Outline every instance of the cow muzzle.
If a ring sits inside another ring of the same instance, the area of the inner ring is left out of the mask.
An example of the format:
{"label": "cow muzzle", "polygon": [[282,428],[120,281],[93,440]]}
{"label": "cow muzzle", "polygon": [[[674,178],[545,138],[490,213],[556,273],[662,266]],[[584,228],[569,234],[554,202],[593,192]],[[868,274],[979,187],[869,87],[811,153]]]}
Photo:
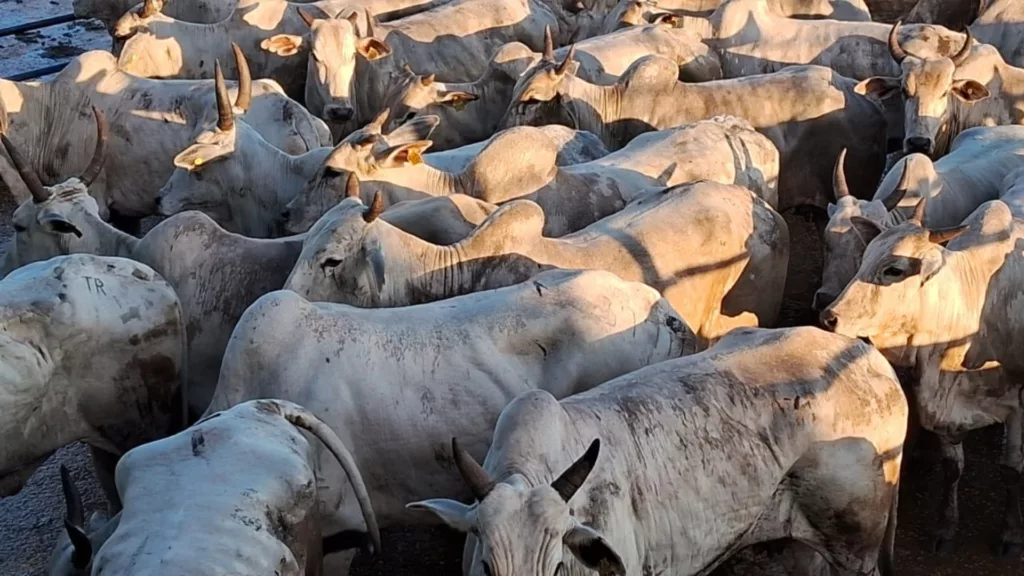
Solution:
{"label": "cow muzzle", "polygon": [[838,324],[838,317],[829,307],[819,313],[819,321],[824,328],[830,331],[834,332]]}
{"label": "cow muzzle", "polygon": [[835,301],[838,296],[820,289],[814,293],[812,304],[812,309],[816,312],[821,312]]}
{"label": "cow muzzle", "polygon": [[904,145],[904,152],[907,154],[920,153],[930,156],[933,146],[933,141],[929,138],[917,136],[905,138]]}
{"label": "cow muzzle", "polygon": [[332,122],[347,122],[353,117],[354,111],[351,106],[335,104],[332,104],[325,106],[324,111],[325,120]]}

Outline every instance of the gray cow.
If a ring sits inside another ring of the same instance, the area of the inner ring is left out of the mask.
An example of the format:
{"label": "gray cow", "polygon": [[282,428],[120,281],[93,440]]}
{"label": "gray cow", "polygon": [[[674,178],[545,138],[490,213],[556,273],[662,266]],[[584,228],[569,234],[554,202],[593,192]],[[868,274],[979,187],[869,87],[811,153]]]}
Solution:
{"label": "gray cow", "polygon": [[662,573],[683,576],[707,574],[745,546],[778,539],[796,540],[820,553],[838,576],[892,575],[898,488],[908,407],[897,377],[882,355],[866,344],[806,327],[783,330],[737,329],[706,352],[641,369],[559,402],[543,391],[525,393],[503,410],[483,467],[452,441],[455,465],[477,501],[470,506],[447,498],[411,503],[410,508],[432,512],[455,529],[470,533],[463,561],[464,574],[596,574],[619,576]]}

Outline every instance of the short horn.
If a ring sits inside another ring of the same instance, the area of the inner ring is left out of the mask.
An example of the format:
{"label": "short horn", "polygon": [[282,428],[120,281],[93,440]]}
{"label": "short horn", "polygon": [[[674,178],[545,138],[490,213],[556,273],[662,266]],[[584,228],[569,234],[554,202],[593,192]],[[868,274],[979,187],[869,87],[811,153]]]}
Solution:
{"label": "short horn", "polygon": [[843,147],[835,163],[833,175],[833,183],[834,195],[837,200],[850,195],[850,192],[845,173],[845,162],[847,153],[847,149]]}
{"label": "short horn", "polygon": [[426,87],[434,83],[436,76],[433,72],[430,74],[422,77],[420,81],[422,86]]}
{"label": "short horn", "polygon": [[92,108],[96,123],[96,141],[92,158],[89,165],[79,178],[83,185],[90,187],[99,175],[103,167],[106,157],[106,150],[109,133],[109,127],[104,113],[94,106]]}
{"label": "short horn", "polygon": [[909,189],[910,181],[910,177],[906,162],[904,162],[900,179],[895,189],[882,200],[883,205],[887,211],[891,211],[895,209],[905,196]]}
{"label": "short horn", "polygon": [[346,198],[360,198],[360,181],[354,172],[350,172],[346,184]]}
{"label": "short horn", "polygon": [[315,18],[304,9],[300,7],[297,11],[300,17],[308,27],[312,27],[315,20]]}
{"label": "short horn", "polygon": [[924,225],[923,221],[925,216],[925,210],[927,202],[927,198],[922,198],[915,207],[912,215],[910,220],[918,225],[923,227]]}
{"label": "short horn", "polygon": [[383,200],[381,192],[378,189],[375,193],[370,205],[363,214],[363,218],[366,223],[371,223],[377,219],[380,216],[384,209],[383,204]]}
{"label": "short horn", "polygon": [[595,465],[600,449],[600,439],[595,439],[590,445],[584,455],[576,461],[555,480],[551,485],[567,504],[586,480]]}
{"label": "short horn", "polygon": [[163,0],[145,0],[140,15],[143,18],[148,18],[161,13],[164,4]]}
{"label": "short horn", "polygon": [[374,17],[368,8],[365,9],[366,19],[366,38],[374,38],[375,36],[374,24],[373,23]]}
{"label": "short horn", "polygon": [[61,483],[66,507],[66,514],[64,522],[65,529],[73,546],[72,563],[76,569],[83,570],[87,567],[91,560],[92,552],[92,545],[84,529],[84,509],[80,494],[66,466],[61,465],[60,470]]}
{"label": "short horn", "polygon": [[959,51],[951,57],[951,59],[955,67],[961,66],[971,54],[973,41],[973,36],[969,25],[965,30],[965,40]]}
{"label": "short horn", "polygon": [[29,190],[35,203],[42,203],[48,201],[51,195],[49,191],[44,187],[36,173],[26,161],[14,147],[5,134],[0,134],[0,140],[10,157],[13,164],[26,186]]}
{"label": "short horn", "polygon": [[555,72],[559,75],[564,75],[567,71],[570,64],[574,59],[576,47],[575,44],[573,44],[566,55],[565,59],[561,62]]}
{"label": "short horn", "polygon": [[947,242],[961,235],[969,229],[969,225],[961,225],[953,227],[934,230],[929,230],[929,242],[940,244]]}
{"label": "short horn", "polygon": [[893,59],[897,64],[901,64],[908,55],[899,43],[898,33],[903,21],[900,20],[895,23],[891,29],[888,38],[888,44],[889,50]]}
{"label": "short horn", "polygon": [[543,60],[550,62],[555,62],[553,40],[552,34],[549,26],[545,26],[544,48],[543,53]]}
{"label": "short horn", "polygon": [[365,127],[366,131],[375,134],[380,134],[390,114],[390,108],[385,108]]}
{"label": "short horn", "polygon": [[238,88],[235,106],[244,112],[248,110],[250,106],[252,97],[252,81],[250,69],[246,58],[243,52],[237,43],[232,42],[232,48],[238,72]]}
{"label": "short horn", "polygon": [[218,112],[218,117],[217,128],[222,131],[226,131],[231,130],[234,126],[234,117],[223,74],[219,61],[215,61],[215,89]]}
{"label": "short horn", "polygon": [[456,466],[461,476],[474,496],[479,501],[483,501],[495,486],[495,482],[485,470],[464,450],[460,446],[456,438],[452,438],[452,451]]}

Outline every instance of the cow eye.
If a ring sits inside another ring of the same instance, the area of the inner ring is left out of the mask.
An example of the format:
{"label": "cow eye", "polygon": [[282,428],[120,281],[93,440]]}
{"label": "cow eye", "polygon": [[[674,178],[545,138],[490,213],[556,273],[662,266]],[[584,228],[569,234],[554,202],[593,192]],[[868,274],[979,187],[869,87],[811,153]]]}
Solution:
{"label": "cow eye", "polygon": [[488,562],[484,561],[483,563],[483,567],[485,576],[493,576],[493,572]]}
{"label": "cow eye", "polygon": [[27,229],[25,226],[18,224],[14,224],[13,227],[15,232],[18,233],[22,233],[27,231]]}
{"label": "cow eye", "polygon": [[336,178],[341,176],[342,174],[341,172],[329,166],[325,166],[324,171],[324,178]]}
{"label": "cow eye", "polygon": [[882,270],[883,276],[890,277],[899,277],[903,275],[903,271],[899,268],[895,266],[889,266]]}
{"label": "cow eye", "polygon": [[554,571],[554,576],[562,576],[565,572],[565,567],[564,562],[560,562],[557,566],[555,572]]}
{"label": "cow eye", "polygon": [[322,269],[326,272],[331,269],[335,268],[341,265],[341,260],[334,258],[328,258],[323,261],[321,265]]}
{"label": "cow eye", "polygon": [[409,111],[405,116],[403,122],[407,122],[411,120],[415,117],[416,113],[413,111]]}

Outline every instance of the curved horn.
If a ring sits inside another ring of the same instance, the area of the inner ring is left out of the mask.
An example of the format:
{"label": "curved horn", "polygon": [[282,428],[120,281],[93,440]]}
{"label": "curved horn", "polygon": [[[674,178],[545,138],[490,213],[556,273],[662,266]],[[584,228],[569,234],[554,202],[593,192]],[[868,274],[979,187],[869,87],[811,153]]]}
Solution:
{"label": "curved horn", "polygon": [[436,75],[433,73],[422,77],[420,80],[422,86],[428,86],[432,84],[435,80]]}
{"label": "curved horn", "polygon": [[906,51],[899,45],[898,33],[899,29],[902,24],[902,20],[898,20],[893,26],[890,31],[888,39],[888,44],[889,50],[893,59],[897,64],[901,64],[908,55]]}
{"label": "curved horn", "polygon": [[65,530],[73,547],[72,564],[77,570],[84,570],[91,560],[92,552],[92,545],[84,529],[84,511],[79,491],[74,483],[66,466],[61,465],[60,470],[61,482],[66,508],[66,515],[64,521]]}
{"label": "curved horn", "polygon": [[909,173],[907,167],[907,162],[904,162],[901,177],[895,189],[882,200],[883,205],[887,211],[891,211],[895,209],[905,196],[909,189],[910,179]]}
{"label": "curved horn", "polygon": [[238,88],[235,106],[244,112],[248,110],[250,106],[252,97],[252,81],[250,69],[246,58],[240,47],[236,43],[232,42],[232,47],[238,72]]}
{"label": "curved horn", "polygon": [[341,465],[355,494],[371,539],[371,552],[380,551],[380,537],[379,530],[368,492],[355,461],[348,449],[334,431],[308,410],[296,404],[279,400],[258,400],[264,406],[271,404],[291,424],[313,434],[324,444]]}
{"label": "curved horn", "polygon": [[966,37],[964,42],[959,51],[950,58],[956,68],[962,65],[970,55],[972,50],[973,38],[969,25],[965,30]]}
{"label": "curved horn", "polygon": [[79,177],[80,181],[87,187],[91,185],[99,175],[103,167],[106,157],[106,149],[109,131],[109,127],[104,113],[94,106],[92,108],[96,123],[96,141],[93,155],[89,165],[86,169]]}
{"label": "curved horn", "polygon": [[163,0],[145,0],[143,7],[140,13],[140,17],[147,18],[154,16],[162,12],[163,4]]}
{"label": "curved horn", "polygon": [[479,501],[483,501],[494,487],[495,483],[488,473],[464,450],[460,446],[456,438],[452,437],[452,451],[456,466],[461,476],[475,497]]}
{"label": "curved horn", "polygon": [[375,193],[371,203],[367,210],[363,214],[363,218],[366,223],[371,223],[378,218],[384,209],[383,204],[383,200],[381,192],[378,189]]}
{"label": "curved horn", "polygon": [[215,61],[215,89],[218,112],[218,117],[217,128],[222,131],[226,131],[231,130],[234,126],[234,117],[225,82],[221,67],[219,61]]}
{"label": "curved horn", "polygon": [[834,167],[833,178],[833,188],[835,197],[837,200],[850,195],[850,192],[845,173],[845,163],[847,152],[847,148],[843,148],[838,156]]}
{"label": "curved horn", "polygon": [[555,62],[554,54],[553,39],[550,27],[546,25],[545,28],[544,47],[542,59],[549,62]]}
{"label": "curved horn", "polygon": [[380,134],[390,114],[390,108],[384,108],[365,128],[365,130],[374,134]]}
{"label": "curved horn", "polygon": [[315,20],[315,18],[304,9],[300,7],[297,11],[299,15],[306,25],[311,28]]}
{"label": "curved horn", "polygon": [[600,439],[595,439],[590,445],[584,455],[563,472],[551,485],[559,494],[567,504],[585,481],[595,465],[600,449]]}
{"label": "curved horn", "polygon": [[20,154],[16,150],[5,134],[0,134],[0,140],[10,157],[13,164],[26,186],[29,190],[35,203],[43,203],[50,199],[51,193],[44,187],[36,173]]}
{"label": "curved horn", "polygon": [[922,198],[915,207],[913,213],[911,217],[911,221],[922,227],[924,226],[923,221],[925,214],[925,209],[927,202],[927,198]]}
{"label": "curved horn", "polygon": [[574,43],[570,48],[565,58],[559,65],[555,71],[559,75],[564,75],[568,69],[570,63],[574,60],[576,46]]}
{"label": "curved horn", "polygon": [[961,225],[953,227],[934,230],[929,230],[929,242],[940,244],[947,242],[961,235],[969,229],[969,225]]}
{"label": "curved horn", "polygon": [[371,38],[375,37],[374,24],[373,25],[374,16],[367,7],[365,11],[367,21],[366,24],[366,37]]}
{"label": "curved horn", "polygon": [[360,181],[354,172],[350,172],[346,184],[346,192],[345,196],[348,198],[360,198]]}

